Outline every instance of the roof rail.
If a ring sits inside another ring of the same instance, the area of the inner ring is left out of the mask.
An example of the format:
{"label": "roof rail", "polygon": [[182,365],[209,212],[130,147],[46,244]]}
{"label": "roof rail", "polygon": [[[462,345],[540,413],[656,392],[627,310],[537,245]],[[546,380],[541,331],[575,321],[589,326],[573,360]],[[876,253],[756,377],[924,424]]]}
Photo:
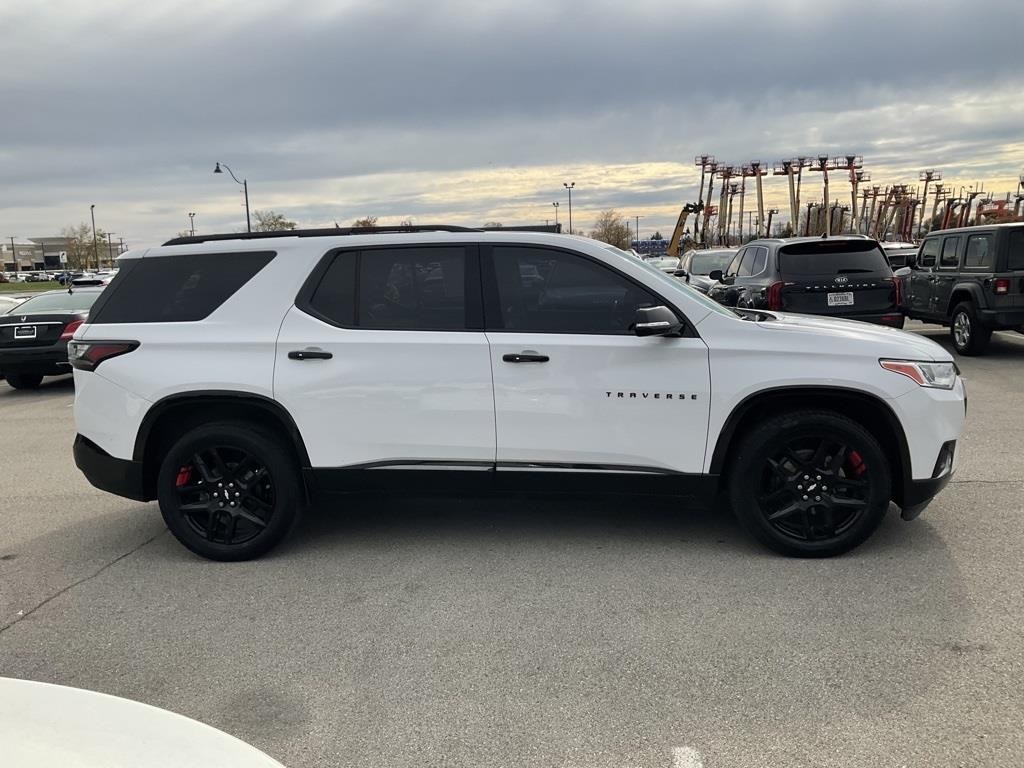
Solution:
{"label": "roof rail", "polygon": [[164,246],[193,244],[216,241],[265,239],[287,237],[333,237],[337,236],[394,233],[439,232],[472,232],[483,231],[477,229],[451,225],[404,225],[386,226],[367,227],[344,227],[285,230],[265,232],[253,232],[218,234],[176,237],[164,242]]}

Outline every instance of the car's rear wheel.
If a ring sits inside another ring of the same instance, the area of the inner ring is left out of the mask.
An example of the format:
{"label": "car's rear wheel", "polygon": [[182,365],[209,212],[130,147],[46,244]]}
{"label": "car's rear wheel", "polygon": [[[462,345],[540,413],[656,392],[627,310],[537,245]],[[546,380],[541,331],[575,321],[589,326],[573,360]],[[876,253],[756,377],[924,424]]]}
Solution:
{"label": "car's rear wheel", "polygon": [[796,557],[829,557],[849,551],[867,539],[880,524],[888,508],[891,492],[891,477],[887,458],[874,436],[858,424],[835,412],[809,410],[792,412],[761,422],[742,438],[729,469],[730,500],[738,520],[756,539],[777,552]]}
{"label": "car's rear wheel", "polygon": [[11,387],[18,389],[37,389],[41,384],[43,377],[41,374],[7,374],[6,378]]}
{"label": "car's rear wheel", "polygon": [[294,459],[273,436],[245,425],[231,422],[211,424],[193,429],[181,437],[166,454],[158,473],[157,492],[161,512],[168,527],[180,542],[195,553],[214,560],[235,561],[258,557],[277,545],[291,530],[298,517],[302,500],[299,470]]}
{"label": "car's rear wheel", "polygon": [[955,307],[952,317],[950,327],[952,343],[957,352],[966,356],[982,354],[990,342],[992,330],[983,326],[979,321],[976,310],[971,302],[962,302]]}

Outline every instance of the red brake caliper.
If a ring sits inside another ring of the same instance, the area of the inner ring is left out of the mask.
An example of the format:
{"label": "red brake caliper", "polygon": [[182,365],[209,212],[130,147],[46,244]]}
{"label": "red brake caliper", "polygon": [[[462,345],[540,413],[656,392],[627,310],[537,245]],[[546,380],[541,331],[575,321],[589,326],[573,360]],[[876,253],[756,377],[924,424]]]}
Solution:
{"label": "red brake caliper", "polygon": [[179,488],[184,486],[188,483],[191,476],[192,470],[192,466],[184,466],[180,468],[176,478],[175,485]]}
{"label": "red brake caliper", "polygon": [[851,451],[848,456],[853,475],[860,477],[867,469],[867,467],[859,453],[856,451]]}

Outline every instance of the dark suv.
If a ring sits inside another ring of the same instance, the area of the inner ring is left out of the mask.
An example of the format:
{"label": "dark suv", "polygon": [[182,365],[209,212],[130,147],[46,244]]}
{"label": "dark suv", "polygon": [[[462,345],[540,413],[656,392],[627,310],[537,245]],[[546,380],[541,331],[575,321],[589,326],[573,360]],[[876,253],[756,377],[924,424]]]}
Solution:
{"label": "dark suv", "polygon": [[885,254],[877,241],[858,236],[838,236],[829,238],[762,239],[750,242],[738,252],[723,274],[713,271],[709,277],[721,281],[708,292],[711,297],[728,306],[830,316],[864,321],[901,328],[904,321],[900,308],[900,283],[894,277]]}
{"label": "dark suv", "polygon": [[984,352],[994,330],[1024,330],[1024,223],[1006,224],[943,230],[927,234],[917,254],[907,259],[911,273],[903,278],[905,298],[904,310],[907,317],[950,326],[953,345],[963,355],[975,355]]}

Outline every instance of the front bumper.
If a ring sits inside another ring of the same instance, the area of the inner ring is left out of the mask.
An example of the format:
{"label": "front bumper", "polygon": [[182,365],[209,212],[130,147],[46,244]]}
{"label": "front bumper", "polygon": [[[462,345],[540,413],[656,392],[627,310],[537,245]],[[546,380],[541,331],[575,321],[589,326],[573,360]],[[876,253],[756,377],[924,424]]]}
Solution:
{"label": "front bumper", "polygon": [[148,501],[144,490],[143,467],[141,462],[112,457],[88,439],[79,434],[74,441],[73,452],[76,465],[95,488],[127,498],[140,501]]}
{"label": "front bumper", "polygon": [[67,357],[67,341],[48,346],[42,347],[21,347],[0,349],[0,372],[23,373],[40,373],[46,375],[72,372]]}
{"label": "front bumper", "polygon": [[923,480],[909,480],[905,482],[903,502],[901,506],[901,518],[908,521],[917,518],[940,491],[944,489],[951,479],[954,472],[951,471],[940,477]]}

